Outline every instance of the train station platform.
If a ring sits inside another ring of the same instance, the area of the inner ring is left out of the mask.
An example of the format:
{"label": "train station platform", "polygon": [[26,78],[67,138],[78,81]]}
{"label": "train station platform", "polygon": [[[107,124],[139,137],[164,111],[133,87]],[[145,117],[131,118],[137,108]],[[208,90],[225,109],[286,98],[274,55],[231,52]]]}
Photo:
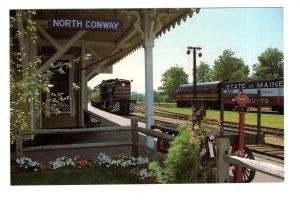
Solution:
{"label": "train station platform", "polygon": [[[52,161],[59,157],[66,156],[72,158],[79,156],[87,158],[96,159],[99,153],[105,153],[109,155],[113,158],[117,158],[121,154],[131,156],[132,150],[132,146],[121,146],[119,147],[109,147],[87,148],[66,149],[54,150],[46,150],[40,151],[24,152],[24,155],[43,164],[47,164]],[[64,135],[60,135],[53,137],[52,136],[45,138],[35,138],[34,145],[66,144],[83,143],[87,143],[117,141],[127,141],[131,139],[131,131],[123,131],[121,132],[113,131],[103,133],[87,134]],[[118,126],[128,126],[132,123],[130,119],[126,118],[103,111],[93,107],[88,107],[88,109],[93,115],[101,121],[101,127]],[[160,159],[164,156],[162,154],[156,151],[140,146],[139,152],[139,156],[144,157],[148,157],[150,161]],[[252,182],[256,183],[259,182],[283,182],[280,179],[268,176],[261,173],[257,172],[255,178]],[[16,153],[12,151],[11,156],[11,167],[12,171],[16,170],[15,159],[16,161]],[[144,134],[139,134],[139,141],[146,145],[146,138]],[[270,162],[270,161],[260,157],[255,156],[255,159]],[[137,124],[142,127],[145,127],[145,125],[142,121]],[[282,166],[284,165],[283,163],[273,162],[274,164]]]}
{"label": "train station platform", "polygon": [[[106,142],[131,141],[132,134],[131,131],[106,131],[108,132],[94,133],[81,133],[69,135],[70,134],[65,134],[41,136],[35,136],[35,139],[24,142],[24,146],[56,145],[65,144],[95,143],[100,142]],[[79,156],[87,158],[91,158],[96,159],[99,153],[105,153],[113,158],[117,158],[121,154],[131,156],[132,152],[132,146],[107,147],[83,148],[66,149],[50,150],[44,150],[24,152],[23,155],[39,162],[46,164],[54,160],[59,157],[66,156],[72,158]],[[99,119],[101,123],[100,127],[123,126],[131,126],[131,120],[120,116],[116,115],[91,107],[88,107],[89,111],[91,111],[95,118]],[[160,159],[163,155],[158,152],[143,146],[139,146],[139,156],[144,157],[148,157],[150,161],[156,159]],[[146,146],[146,136],[142,134],[139,134],[139,142]],[[16,151],[11,152],[11,164],[14,165],[16,158]],[[137,124],[141,127],[145,127],[145,123],[140,122]],[[156,141],[155,143],[155,149],[156,147]]]}

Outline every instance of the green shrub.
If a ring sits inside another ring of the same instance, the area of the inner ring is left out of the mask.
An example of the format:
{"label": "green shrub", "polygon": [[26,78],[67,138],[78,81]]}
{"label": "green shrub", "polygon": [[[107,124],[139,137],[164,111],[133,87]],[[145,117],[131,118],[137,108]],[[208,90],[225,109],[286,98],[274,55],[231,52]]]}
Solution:
{"label": "green shrub", "polygon": [[200,126],[196,125],[193,127],[192,123],[188,122],[179,126],[179,134],[171,143],[167,157],[164,163],[163,173],[165,177],[165,183],[194,183],[198,182],[198,175],[200,167],[199,160],[199,155],[200,149],[202,149],[205,137],[206,129],[203,122]]}
{"label": "green shrub", "polygon": [[162,169],[157,161],[153,161],[149,163],[150,176],[153,177],[154,177],[154,183],[165,183],[165,178],[163,174]]}

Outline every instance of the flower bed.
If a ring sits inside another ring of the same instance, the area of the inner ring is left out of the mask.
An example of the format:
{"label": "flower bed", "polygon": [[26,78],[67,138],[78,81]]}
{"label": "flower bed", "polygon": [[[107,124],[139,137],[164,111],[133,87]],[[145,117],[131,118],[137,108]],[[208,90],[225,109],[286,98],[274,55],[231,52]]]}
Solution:
{"label": "flower bed", "polygon": [[141,183],[155,183],[155,178],[150,176],[149,163],[149,159],[147,158],[137,157],[139,158],[124,156],[126,155],[121,155],[116,159],[111,158],[110,156],[104,153],[100,153],[96,159],[77,156],[74,159],[64,156],[57,158],[53,161],[52,161],[47,164],[40,163],[31,159],[32,158],[24,157],[16,160],[18,170],[23,173],[26,172],[31,172],[46,171],[60,169],[75,168],[79,169],[86,168],[107,168],[114,169],[123,168],[128,169],[128,173],[134,176],[138,177]]}

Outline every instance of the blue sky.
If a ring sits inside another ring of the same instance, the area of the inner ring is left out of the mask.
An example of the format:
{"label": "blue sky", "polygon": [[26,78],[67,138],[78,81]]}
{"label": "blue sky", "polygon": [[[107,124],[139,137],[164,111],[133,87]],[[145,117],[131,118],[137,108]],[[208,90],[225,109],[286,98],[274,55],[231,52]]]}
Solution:
{"label": "blue sky", "polygon": [[[257,57],[269,47],[276,48],[283,52],[283,8],[202,8],[199,14],[194,14],[192,18],[189,18],[178,26],[156,39],[153,51],[154,87],[155,90],[162,85],[161,80],[162,74],[171,67],[177,65],[183,67],[186,73],[190,74],[190,82],[192,75],[192,55],[187,56],[186,52],[187,46],[201,46],[203,56],[197,59],[197,65],[202,61],[206,62],[212,67],[215,61],[222,53],[225,49],[229,49],[235,52],[235,56],[243,59],[246,65],[248,65],[251,71],[252,65],[258,62]],[[117,78],[133,79],[132,91],[144,92],[145,83],[144,62],[144,49],[142,48],[113,66],[114,73],[110,75],[99,75],[90,81],[89,86],[93,87],[103,79],[112,78]]]}

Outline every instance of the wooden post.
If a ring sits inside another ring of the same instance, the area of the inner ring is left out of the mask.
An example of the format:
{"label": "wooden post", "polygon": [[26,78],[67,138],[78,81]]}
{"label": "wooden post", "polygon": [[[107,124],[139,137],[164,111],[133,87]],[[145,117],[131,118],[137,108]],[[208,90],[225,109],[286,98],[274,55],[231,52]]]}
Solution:
{"label": "wooden post", "polygon": [[257,118],[257,144],[259,144],[261,139],[261,91],[259,88],[257,92],[258,98],[258,103]]}
{"label": "wooden post", "polygon": [[22,131],[18,130],[17,131],[16,146],[16,152],[17,158],[19,158],[23,157],[23,151],[22,142],[22,138],[20,132]]}
{"label": "wooden post", "polygon": [[220,137],[223,137],[224,135],[224,90],[225,89],[221,88],[220,93],[220,118],[221,122],[220,131]]}
{"label": "wooden post", "polygon": [[224,160],[224,156],[229,154],[230,152],[230,142],[229,138],[220,138],[216,140],[217,148],[217,157],[216,161],[217,167],[216,182],[219,183],[225,183],[229,182],[229,163]]}
{"label": "wooden post", "polygon": [[137,142],[138,144],[138,133],[137,129],[138,125],[138,120],[134,118],[135,119],[131,119],[132,133],[132,156],[137,157],[139,156],[139,152]]}
{"label": "wooden post", "polygon": [[[86,127],[85,119],[84,117],[85,115],[84,110],[87,110],[85,99],[85,80],[86,82],[85,75],[85,70],[82,70],[79,72],[80,76],[80,87],[81,87],[79,100],[80,98],[79,114],[80,118],[79,116],[80,126],[82,127]],[[83,42],[81,48],[81,56],[83,57],[86,52],[86,48],[84,41]],[[85,59],[82,58],[81,61],[81,69],[85,68],[86,64]]]}

